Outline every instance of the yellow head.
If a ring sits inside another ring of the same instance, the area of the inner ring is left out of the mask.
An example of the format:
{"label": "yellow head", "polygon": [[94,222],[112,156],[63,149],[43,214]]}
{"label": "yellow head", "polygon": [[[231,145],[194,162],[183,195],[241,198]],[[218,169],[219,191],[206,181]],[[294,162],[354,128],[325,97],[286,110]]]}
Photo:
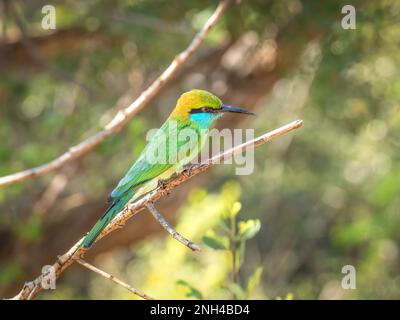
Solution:
{"label": "yellow head", "polygon": [[190,120],[191,116],[200,114],[213,116],[217,118],[225,112],[231,112],[249,114],[254,114],[248,111],[237,107],[225,106],[219,98],[213,94],[204,90],[194,89],[181,95],[178,100],[175,108],[171,114],[171,118],[178,120],[185,121]]}

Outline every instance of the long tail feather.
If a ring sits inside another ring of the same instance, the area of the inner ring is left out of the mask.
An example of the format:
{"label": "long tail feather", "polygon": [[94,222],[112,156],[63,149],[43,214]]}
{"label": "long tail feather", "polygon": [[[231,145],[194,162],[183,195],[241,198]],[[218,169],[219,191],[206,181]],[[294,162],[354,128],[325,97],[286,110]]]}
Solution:
{"label": "long tail feather", "polygon": [[108,208],[86,236],[81,245],[86,248],[91,248],[97,238],[100,234],[112,220],[124,207],[128,202],[132,196],[133,192],[126,195],[115,202]]}
{"label": "long tail feather", "polygon": [[87,235],[84,240],[82,244],[82,246],[86,248],[90,248],[104,228],[105,228],[118,212],[116,212],[115,207],[115,205],[111,205],[103,215],[96,223]]}

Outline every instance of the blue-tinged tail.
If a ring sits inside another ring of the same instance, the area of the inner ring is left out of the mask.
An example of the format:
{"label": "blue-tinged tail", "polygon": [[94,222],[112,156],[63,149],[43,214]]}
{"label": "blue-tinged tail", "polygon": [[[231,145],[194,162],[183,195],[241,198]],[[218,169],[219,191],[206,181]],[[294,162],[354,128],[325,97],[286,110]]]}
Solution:
{"label": "blue-tinged tail", "polygon": [[104,213],[100,219],[96,223],[84,239],[81,246],[87,248],[91,248],[97,238],[100,234],[113,219],[124,207],[126,205],[133,195],[133,192],[128,194],[114,202]]}

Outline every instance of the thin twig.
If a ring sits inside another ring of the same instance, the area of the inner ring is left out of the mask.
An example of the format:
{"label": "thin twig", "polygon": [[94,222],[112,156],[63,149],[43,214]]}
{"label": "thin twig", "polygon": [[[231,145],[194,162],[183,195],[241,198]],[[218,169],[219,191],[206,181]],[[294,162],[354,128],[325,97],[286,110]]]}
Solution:
{"label": "thin twig", "polygon": [[153,298],[133,287],[127,284],[121,280],[110,274],[96,267],[81,259],[76,259],[75,261],[79,264],[88,269],[110,280],[119,285],[120,285],[134,294],[146,300],[154,300],[154,298]]}
{"label": "thin twig", "polygon": [[187,247],[193,251],[199,251],[201,250],[200,246],[199,246],[186,238],[174,229],[162,215],[162,214],[158,212],[153,203],[154,202],[147,202],[146,206],[156,220],[160,223],[163,228],[171,234],[173,238],[177,240]]}
{"label": "thin twig", "polygon": [[217,8],[194,38],[186,49],[174,58],[172,62],[164,72],[144,91],[140,95],[137,99],[124,109],[120,110],[117,114],[102,130],[78,144],[69,148],[69,150],[55,159],[49,162],[39,166],[6,176],[0,177],[0,187],[12,184],[31,178],[41,176],[58,169],[70,162],[82,156],[90,151],[111,135],[119,131],[128,123],[130,119],[145,107],[158,93],[175,75],[178,71],[190,58],[199,47],[209,32],[215,25],[222,16],[231,0],[224,0],[219,3]]}
{"label": "thin twig", "polygon": [[[205,162],[187,168],[178,174],[172,177],[164,183],[162,187],[158,187],[141,198],[124,208],[124,210],[113,219],[100,235],[97,240],[122,227],[126,222],[130,218],[141,211],[146,208],[146,204],[150,202],[155,202],[162,197],[168,195],[173,189],[189,179],[209,169],[218,163],[235,155],[244,152],[249,149],[257,147],[281,136],[301,127],[303,123],[302,119],[296,121],[264,134],[254,139],[240,145],[234,147],[224,152],[217,155]],[[64,270],[68,268],[75,260],[80,258],[86,253],[87,249],[79,246],[85,237],[82,237],[78,242],[63,255],[58,257],[58,260],[52,266],[57,280]],[[34,298],[37,294],[43,290],[41,283],[44,275],[40,275],[35,279],[25,284],[19,293],[11,299],[20,300],[24,300]]]}

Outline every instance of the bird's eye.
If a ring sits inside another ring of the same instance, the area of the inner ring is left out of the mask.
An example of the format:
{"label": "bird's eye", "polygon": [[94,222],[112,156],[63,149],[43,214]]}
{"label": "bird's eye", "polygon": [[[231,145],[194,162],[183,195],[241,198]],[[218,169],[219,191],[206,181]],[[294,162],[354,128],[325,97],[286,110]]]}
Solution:
{"label": "bird's eye", "polygon": [[208,107],[202,107],[202,111],[205,112],[210,112],[210,108]]}

